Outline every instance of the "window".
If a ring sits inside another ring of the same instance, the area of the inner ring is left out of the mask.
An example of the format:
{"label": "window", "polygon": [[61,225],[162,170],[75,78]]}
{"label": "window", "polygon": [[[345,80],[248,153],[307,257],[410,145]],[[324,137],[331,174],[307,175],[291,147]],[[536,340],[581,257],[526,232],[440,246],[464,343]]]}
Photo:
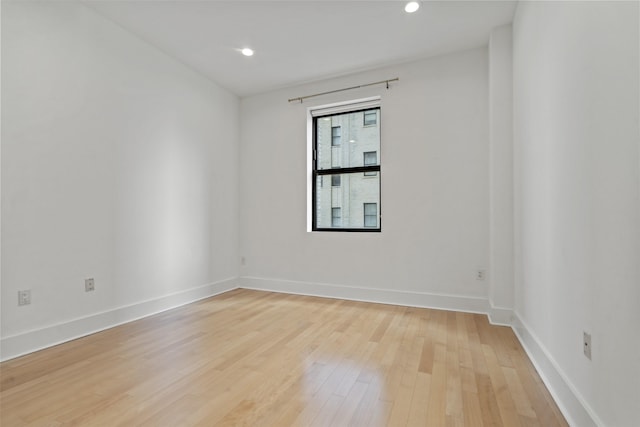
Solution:
{"label": "window", "polygon": [[341,208],[339,207],[335,207],[333,208],[332,209],[332,216],[331,221],[332,227],[340,227],[341,225]]}
{"label": "window", "polygon": [[341,144],[341,127],[339,126],[333,126],[331,129],[331,134],[332,138],[331,145],[334,146],[340,146]]}
{"label": "window", "polygon": [[377,227],[377,203],[364,203],[363,207],[364,215],[364,227]]}
{"label": "window", "polygon": [[363,115],[363,125],[366,126],[372,126],[377,124],[377,111],[379,110],[371,110],[369,111],[365,111]]}
{"label": "window", "polygon": [[[363,164],[364,166],[368,166],[377,165],[377,152],[373,151],[371,152],[364,152],[363,155]],[[364,176],[376,176],[378,172],[364,172]]]}
{"label": "window", "polygon": [[[380,181],[381,177],[380,154],[380,102],[378,97],[364,100],[313,108],[309,109],[310,170],[308,231],[380,231]],[[324,177],[331,178],[331,186],[323,185]],[[362,123],[376,124],[376,126],[361,126]],[[339,191],[334,187],[340,187]]]}

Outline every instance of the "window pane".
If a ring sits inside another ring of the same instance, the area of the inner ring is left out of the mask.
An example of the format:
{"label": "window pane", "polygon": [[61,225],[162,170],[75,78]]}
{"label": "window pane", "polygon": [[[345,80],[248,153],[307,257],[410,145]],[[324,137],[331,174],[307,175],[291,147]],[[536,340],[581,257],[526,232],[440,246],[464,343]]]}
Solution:
{"label": "window pane", "polygon": [[365,111],[364,114],[364,126],[369,126],[377,124],[377,110],[371,110],[369,111]]}
{"label": "window pane", "polygon": [[331,178],[332,186],[336,187],[341,185],[341,175],[331,175]]}
{"label": "window pane", "polygon": [[363,155],[363,160],[364,166],[377,165],[377,152],[373,151],[374,152],[364,152]]}
{"label": "window pane", "polygon": [[365,203],[364,206],[364,211],[365,215],[369,215],[369,216],[373,215],[377,215],[377,207],[376,203]]}
{"label": "window pane", "polygon": [[333,126],[331,129],[332,142],[332,146],[337,146],[341,145],[341,127],[339,126]]}
{"label": "window pane", "polygon": [[[363,153],[364,155],[364,166],[378,165],[377,156],[377,152],[373,151],[374,152],[367,152]],[[364,172],[364,176],[376,176],[378,172]]]}
{"label": "window pane", "polygon": [[[371,177],[364,177],[362,173],[350,173],[321,176],[317,177],[315,190],[316,228],[347,228],[354,229],[375,228],[379,227],[378,220],[379,192],[379,176]],[[330,178],[333,183],[334,178],[339,178],[341,186],[321,186],[322,179],[326,181]]]}
{"label": "window pane", "polygon": [[340,227],[341,225],[341,208],[339,207],[335,207],[333,208],[332,209],[332,221],[331,226],[334,227]]}
{"label": "window pane", "polygon": [[378,165],[377,153],[380,149],[380,141],[379,126],[364,125],[365,112],[370,115],[375,112],[376,124],[379,110],[377,109],[364,111],[344,113],[329,116],[315,118],[316,146],[316,166],[318,170],[329,169],[333,167],[340,167],[344,168],[364,166],[364,153],[369,152],[376,153],[376,159],[374,164]]}
{"label": "window pane", "polygon": [[364,203],[363,209],[364,213],[364,227],[377,227],[377,203]]}

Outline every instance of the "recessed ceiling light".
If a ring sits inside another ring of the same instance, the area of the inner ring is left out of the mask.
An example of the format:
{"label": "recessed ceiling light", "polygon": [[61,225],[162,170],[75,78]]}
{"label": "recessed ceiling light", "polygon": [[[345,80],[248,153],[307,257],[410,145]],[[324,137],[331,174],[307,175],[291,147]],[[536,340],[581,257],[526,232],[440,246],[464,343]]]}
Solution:
{"label": "recessed ceiling light", "polygon": [[412,2],[408,2],[405,6],[405,11],[408,13],[412,13],[418,10],[420,6],[418,2],[416,1],[410,1]]}
{"label": "recessed ceiling light", "polygon": [[254,52],[252,49],[248,48],[243,48],[241,51],[241,53],[245,56],[251,56],[255,53]]}

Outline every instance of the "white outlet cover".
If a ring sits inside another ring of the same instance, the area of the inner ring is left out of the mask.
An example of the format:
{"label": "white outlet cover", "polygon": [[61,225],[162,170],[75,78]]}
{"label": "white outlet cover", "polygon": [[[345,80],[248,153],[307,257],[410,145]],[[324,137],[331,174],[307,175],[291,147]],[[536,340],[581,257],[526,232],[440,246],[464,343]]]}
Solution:
{"label": "white outlet cover", "polygon": [[18,305],[21,306],[27,305],[31,304],[31,295],[30,290],[26,290],[22,291],[18,291]]}
{"label": "white outlet cover", "polygon": [[583,332],[583,351],[585,356],[590,360],[591,360],[591,334],[587,333],[588,332]]}

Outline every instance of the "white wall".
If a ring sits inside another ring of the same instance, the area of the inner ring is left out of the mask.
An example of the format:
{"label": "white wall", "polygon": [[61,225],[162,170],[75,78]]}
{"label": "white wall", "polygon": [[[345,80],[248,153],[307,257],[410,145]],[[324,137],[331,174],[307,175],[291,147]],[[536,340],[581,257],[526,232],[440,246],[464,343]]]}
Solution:
{"label": "white wall", "polygon": [[[621,427],[640,425],[638,406],[640,391],[640,347],[638,336],[640,321],[640,166],[638,161],[639,123],[639,4],[634,2],[523,2],[518,7],[514,22],[514,115],[516,159],[517,281],[515,292],[518,331],[538,362],[569,417],[575,426],[602,425]],[[592,362],[582,355],[582,331],[592,333]]]}
{"label": "white wall", "polygon": [[513,125],[512,114],[513,110],[512,51],[512,26],[508,25],[496,28],[492,31],[489,42],[489,118],[490,140],[490,256],[489,297],[495,315],[501,309],[500,323],[510,324],[513,306],[514,266],[513,171]]}
{"label": "white wall", "polygon": [[[241,252],[247,263],[240,268],[244,286],[372,300],[443,306],[460,309],[487,310],[487,282],[474,280],[476,268],[489,266],[489,173],[487,49],[478,49],[450,55],[245,98],[241,102]],[[306,116],[308,107],[381,94],[382,233],[306,232],[307,168]],[[302,103],[287,103],[289,98],[386,79],[396,77],[401,79],[387,91],[383,85],[315,98]]]}
{"label": "white wall", "polygon": [[[2,2],[2,354],[4,358],[182,303],[234,285],[227,280],[238,276],[238,128],[239,100],[234,96],[81,5],[64,2]],[[32,305],[17,307],[17,290],[31,289]],[[95,277],[96,292],[84,293],[85,277]]]}

